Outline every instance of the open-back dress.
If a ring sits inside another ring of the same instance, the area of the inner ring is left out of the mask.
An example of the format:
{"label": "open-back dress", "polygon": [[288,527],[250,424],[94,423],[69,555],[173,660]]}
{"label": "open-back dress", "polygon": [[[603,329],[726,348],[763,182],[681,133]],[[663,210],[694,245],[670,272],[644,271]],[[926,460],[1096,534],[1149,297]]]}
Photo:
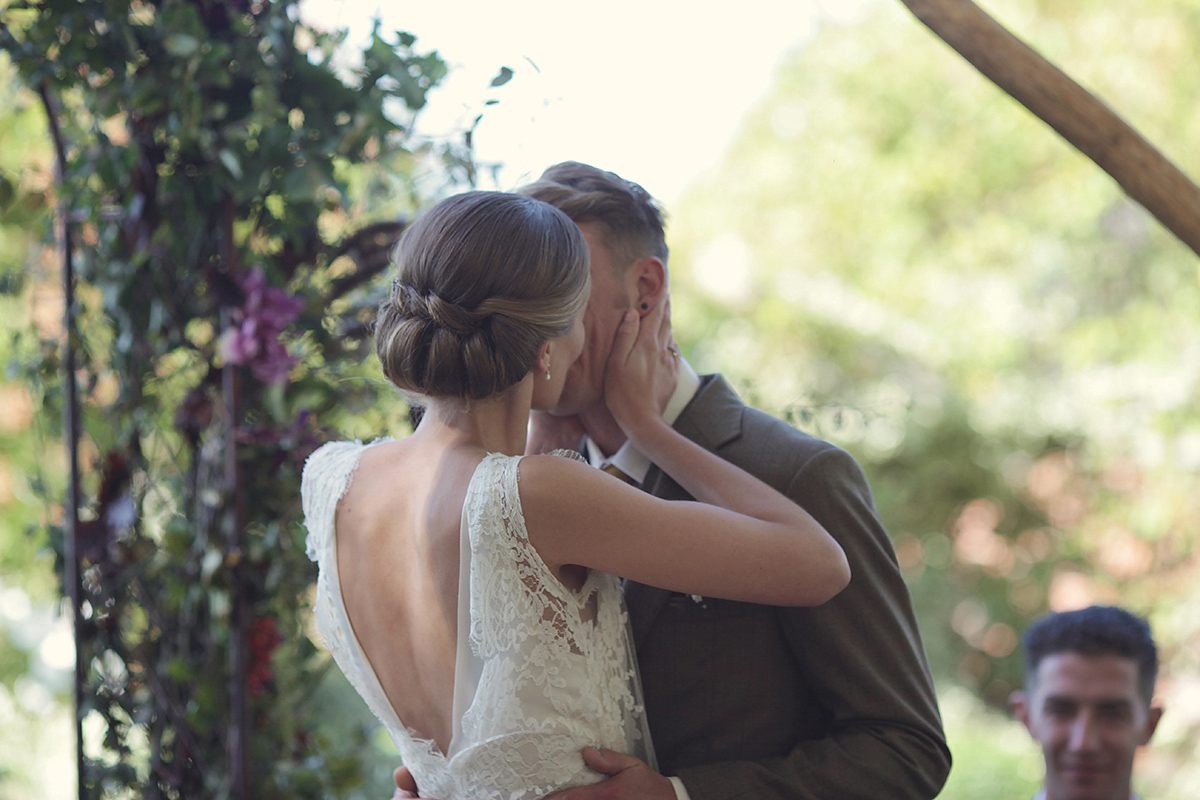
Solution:
{"label": "open-back dress", "polygon": [[493,453],[483,458],[470,480],[462,511],[452,738],[446,752],[404,724],[386,697],[375,670],[356,637],[343,600],[337,567],[336,507],[349,486],[362,453],[373,444],[334,442],[322,447],[307,460],[302,486],[308,554],[319,566],[315,611],[317,632],[343,672],[388,731],[423,795],[448,800],[533,800],[562,789],[594,782],[604,777],[585,766],[580,751],[590,745],[634,754],[655,766],[621,590],[617,577],[592,570],[578,593],[567,588],[550,572],[528,540],[518,490],[520,457]]}

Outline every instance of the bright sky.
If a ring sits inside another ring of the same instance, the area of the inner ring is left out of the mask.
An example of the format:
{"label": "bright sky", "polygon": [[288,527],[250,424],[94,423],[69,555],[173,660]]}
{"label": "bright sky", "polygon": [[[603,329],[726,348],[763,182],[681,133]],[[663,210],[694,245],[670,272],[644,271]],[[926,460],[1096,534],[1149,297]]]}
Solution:
{"label": "bright sky", "polygon": [[[418,125],[424,134],[464,127],[482,109],[486,113],[475,137],[478,160],[504,162],[498,188],[511,189],[535,178],[548,165],[570,159],[588,162],[639,182],[670,208],[691,180],[717,164],[748,109],[763,95],[779,59],[809,38],[821,20],[848,21],[857,17],[872,0],[740,0],[735,4],[713,0],[617,0],[585,5],[552,0],[426,0],[420,4],[374,0],[304,0],[303,16],[320,27],[348,27],[353,42],[368,35],[372,16],[381,14],[384,30],[405,29],[418,37],[417,51],[437,50],[452,70],[443,87],[434,94]],[[503,65],[516,72],[508,85],[491,91],[488,85]],[[501,102],[484,110],[483,101],[491,96]]]}

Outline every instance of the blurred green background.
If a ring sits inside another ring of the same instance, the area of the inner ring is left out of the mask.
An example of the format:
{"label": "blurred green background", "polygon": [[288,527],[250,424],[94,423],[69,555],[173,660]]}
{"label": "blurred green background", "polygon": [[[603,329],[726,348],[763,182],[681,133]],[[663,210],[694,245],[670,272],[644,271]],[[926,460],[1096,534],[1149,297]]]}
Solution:
{"label": "blurred green background", "polygon": [[[1120,192],[1116,184],[918,24],[898,2],[876,2],[860,23],[825,26],[787,59],[720,164],[668,211],[676,334],[697,369],[723,371],[750,401],[850,450],[863,464],[911,587],[940,694],[956,766],[941,797],[980,800],[1031,797],[1041,778],[1041,757],[1004,705],[1021,678],[1016,642],[1022,626],[1041,611],[1114,602],[1149,616],[1164,655],[1158,694],[1168,709],[1155,741],[1139,760],[1136,785],[1145,797],[1186,800],[1200,796],[1200,766],[1189,762],[1200,738],[1200,480],[1200,267],[1195,256]],[[67,698],[72,653],[41,531],[62,509],[37,498],[63,484],[63,456],[28,387],[0,374],[0,798],[71,797],[74,765]],[[1192,177],[1200,173],[1200,0],[1143,0],[1139,3],[1006,0],[985,7],[1121,113]],[[53,255],[40,247],[52,170],[40,109],[0,63],[0,284],[27,275],[20,293],[0,292],[0,365],[17,363],[31,340],[15,334],[32,326],[51,335],[62,311]],[[366,712],[334,672],[328,688],[331,726],[370,725]],[[391,744],[377,734],[379,797],[387,797]],[[719,68],[737,70],[736,53],[723,53]],[[722,113],[718,97],[695,117]]]}

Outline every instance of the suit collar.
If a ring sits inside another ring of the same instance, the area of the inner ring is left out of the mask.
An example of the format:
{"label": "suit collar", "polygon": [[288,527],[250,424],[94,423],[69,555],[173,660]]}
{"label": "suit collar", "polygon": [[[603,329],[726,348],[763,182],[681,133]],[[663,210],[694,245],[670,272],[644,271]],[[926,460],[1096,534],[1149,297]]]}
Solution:
{"label": "suit collar", "polygon": [[700,387],[691,401],[676,420],[675,427],[679,432],[707,449],[714,450],[727,444],[741,435],[745,406],[724,378],[718,374],[701,376]]}

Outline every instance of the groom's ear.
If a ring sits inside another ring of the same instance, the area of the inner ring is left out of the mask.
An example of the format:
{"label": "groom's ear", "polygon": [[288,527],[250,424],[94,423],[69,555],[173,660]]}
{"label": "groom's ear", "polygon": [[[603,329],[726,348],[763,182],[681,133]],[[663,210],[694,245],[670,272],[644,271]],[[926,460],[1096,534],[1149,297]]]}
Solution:
{"label": "groom's ear", "polygon": [[635,307],[640,316],[644,316],[666,298],[668,290],[666,266],[661,259],[655,256],[647,256],[639,259],[630,266],[626,274],[627,281],[631,284],[631,293],[635,301]]}

